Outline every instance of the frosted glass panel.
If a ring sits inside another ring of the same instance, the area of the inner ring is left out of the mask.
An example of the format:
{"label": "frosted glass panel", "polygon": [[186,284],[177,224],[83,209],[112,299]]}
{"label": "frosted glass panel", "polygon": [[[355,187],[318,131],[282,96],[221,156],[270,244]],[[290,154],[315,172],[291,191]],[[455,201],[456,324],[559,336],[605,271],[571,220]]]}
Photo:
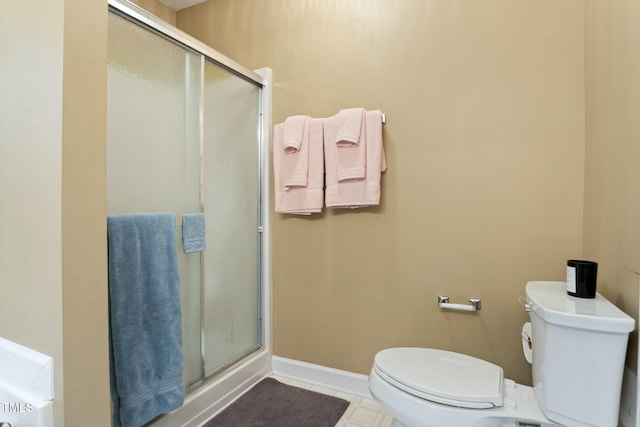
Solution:
{"label": "frosted glass panel", "polygon": [[180,272],[182,306],[184,378],[187,387],[200,384],[206,375],[218,372],[261,346],[260,312],[260,218],[259,145],[260,87],[205,59],[203,55],[191,51],[114,13],[110,13],[108,49],[107,201],[109,214],[157,212],[170,212],[180,216],[184,213],[204,212],[206,219],[206,251],[183,255],[179,226],[177,235],[178,261]]}
{"label": "frosted glass panel", "polygon": [[[200,195],[200,149],[199,124],[201,73],[201,57],[190,52],[110,12],[109,16],[108,63],[107,195],[108,214],[155,212],[170,212],[179,216],[187,212],[201,212]],[[200,253],[183,255],[179,227],[177,233],[183,319],[184,378],[187,386],[201,380],[200,289]]]}
{"label": "frosted glass panel", "polygon": [[205,254],[205,309],[204,313],[205,347],[205,371],[208,375],[260,346],[259,314],[259,235],[258,231],[259,195],[258,140],[259,88],[212,63],[205,62],[204,111],[204,208],[207,224],[207,250]]}

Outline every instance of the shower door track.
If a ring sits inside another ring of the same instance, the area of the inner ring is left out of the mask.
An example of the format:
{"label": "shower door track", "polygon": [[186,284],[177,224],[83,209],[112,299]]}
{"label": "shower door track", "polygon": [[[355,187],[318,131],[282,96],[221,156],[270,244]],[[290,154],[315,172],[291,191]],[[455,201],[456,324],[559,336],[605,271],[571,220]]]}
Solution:
{"label": "shower door track", "polygon": [[204,43],[184,32],[174,27],[168,25],[163,21],[145,10],[125,0],[108,0],[108,4],[111,10],[116,11],[122,16],[151,29],[163,37],[171,40],[197,53],[202,55],[231,72],[262,87],[265,86],[265,79],[259,74],[239,64],[228,57],[216,51]]}

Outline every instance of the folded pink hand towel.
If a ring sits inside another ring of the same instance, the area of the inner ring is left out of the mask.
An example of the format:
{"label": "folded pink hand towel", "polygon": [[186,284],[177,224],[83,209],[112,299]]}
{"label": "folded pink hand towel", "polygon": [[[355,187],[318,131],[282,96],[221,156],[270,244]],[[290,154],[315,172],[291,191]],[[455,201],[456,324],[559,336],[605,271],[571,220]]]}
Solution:
{"label": "folded pink hand towel", "polygon": [[285,152],[289,153],[298,151],[300,149],[304,133],[304,128],[310,118],[308,115],[297,115],[295,116],[291,116],[286,119],[284,123],[284,131],[282,145]]}
{"label": "folded pink hand towel", "polygon": [[309,155],[309,116],[293,116],[286,119],[284,125],[282,146],[285,154],[282,160],[283,180],[283,184],[287,187],[303,187],[307,186],[307,182]]}
{"label": "folded pink hand towel", "polygon": [[324,160],[322,119],[308,119],[308,171],[306,187],[291,187],[284,184],[283,160],[290,155],[281,150],[284,134],[284,124],[278,124],[274,126],[273,143],[274,183],[275,189],[275,212],[307,215],[321,212],[323,205],[324,194],[323,190],[324,184]]}
{"label": "folded pink hand towel", "polygon": [[335,138],[336,148],[336,177],[339,182],[354,179],[363,179],[365,176],[365,154],[366,150],[365,119],[365,112],[364,108],[352,108],[341,110],[335,117],[335,129],[336,133]]}
{"label": "folded pink hand towel", "polygon": [[[366,174],[364,178],[338,182],[335,158],[337,148],[336,144],[325,144],[326,172],[326,182],[325,203],[327,207],[333,207],[352,208],[378,205],[380,201],[380,184],[381,172],[386,171],[386,160],[383,147],[382,134],[382,113],[378,110],[365,112],[365,124]],[[335,117],[323,120],[325,140],[332,141],[335,136],[336,122]]]}
{"label": "folded pink hand towel", "polygon": [[337,146],[347,146],[358,145],[361,136],[365,110],[364,108],[352,108],[340,110],[336,116],[335,133],[335,142]]}

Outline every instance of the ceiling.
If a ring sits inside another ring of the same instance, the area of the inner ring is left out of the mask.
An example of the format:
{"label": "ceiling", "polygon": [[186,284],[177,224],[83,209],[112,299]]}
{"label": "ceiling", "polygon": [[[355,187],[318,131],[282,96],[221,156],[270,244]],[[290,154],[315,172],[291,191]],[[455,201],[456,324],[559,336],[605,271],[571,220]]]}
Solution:
{"label": "ceiling", "polygon": [[208,0],[158,0],[167,6],[172,9],[176,11],[207,1]]}

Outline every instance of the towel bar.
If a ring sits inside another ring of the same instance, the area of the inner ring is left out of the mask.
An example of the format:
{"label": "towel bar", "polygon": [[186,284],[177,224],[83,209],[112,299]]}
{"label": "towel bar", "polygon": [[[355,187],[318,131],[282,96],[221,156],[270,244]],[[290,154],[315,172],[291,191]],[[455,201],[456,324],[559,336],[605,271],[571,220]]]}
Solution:
{"label": "towel bar", "polygon": [[449,303],[449,296],[438,296],[438,307],[442,309],[447,309],[473,312],[477,311],[481,309],[481,299],[469,299],[469,304],[459,304]]}

